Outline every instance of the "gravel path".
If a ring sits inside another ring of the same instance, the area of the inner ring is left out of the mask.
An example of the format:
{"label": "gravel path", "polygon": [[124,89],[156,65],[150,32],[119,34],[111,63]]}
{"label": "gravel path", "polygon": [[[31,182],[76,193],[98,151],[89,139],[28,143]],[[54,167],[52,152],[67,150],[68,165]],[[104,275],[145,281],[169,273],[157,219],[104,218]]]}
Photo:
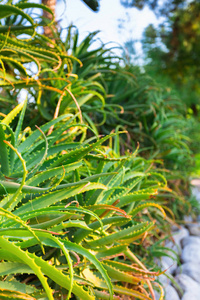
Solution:
{"label": "gravel path", "polygon": [[[173,232],[174,244],[171,240],[166,243],[166,247],[167,247],[175,251],[178,254],[180,261],[179,265],[178,263],[170,257],[162,257],[161,262],[161,266],[162,270],[168,269],[166,272],[167,276],[165,275],[160,275],[158,278],[162,284],[165,290],[165,300],[200,300],[200,216],[195,223],[191,217],[185,217],[186,225],[181,227]],[[192,182],[193,186],[192,191],[200,203],[200,180],[193,180]],[[170,250],[169,254],[175,258],[177,256],[172,252]],[[158,295],[156,295],[156,299],[160,299]]]}

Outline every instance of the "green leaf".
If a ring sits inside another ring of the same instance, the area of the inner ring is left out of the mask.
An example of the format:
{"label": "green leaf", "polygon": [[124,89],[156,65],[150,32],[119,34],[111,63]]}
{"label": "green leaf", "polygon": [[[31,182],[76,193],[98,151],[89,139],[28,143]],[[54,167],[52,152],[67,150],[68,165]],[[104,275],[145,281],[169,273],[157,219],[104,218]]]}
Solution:
{"label": "green leaf", "polygon": [[30,256],[27,252],[22,251],[19,247],[15,246],[14,244],[10,242],[6,239],[2,237],[0,237],[0,244],[2,249],[6,250],[13,255],[18,257],[32,269],[38,277],[42,284],[46,292],[49,299],[49,300],[53,300],[52,291],[48,285],[47,280],[43,275],[39,267],[35,262]]}
{"label": "green leaf", "polygon": [[149,222],[145,222],[137,225],[134,225],[125,229],[119,231],[115,233],[113,233],[105,237],[100,238],[93,241],[89,241],[87,242],[90,247],[101,247],[104,245],[112,244],[112,243],[116,241],[120,241],[122,239],[137,237],[141,237],[139,236],[149,230],[151,229],[154,224],[153,222],[147,223]]}
{"label": "green leaf", "polygon": [[[0,156],[1,172],[7,176],[9,176],[10,171],[9,168],[9,158],[8,154],[9,152],[5,143],[4,144],[4,140],[6,140],[5,134],[4,130],[3,125],[4,124],[0,123],[0,147],[1,151],[0,152]],[[0,185],[1,190],[2,189],[2,187],[5,194],[5,189]]]}

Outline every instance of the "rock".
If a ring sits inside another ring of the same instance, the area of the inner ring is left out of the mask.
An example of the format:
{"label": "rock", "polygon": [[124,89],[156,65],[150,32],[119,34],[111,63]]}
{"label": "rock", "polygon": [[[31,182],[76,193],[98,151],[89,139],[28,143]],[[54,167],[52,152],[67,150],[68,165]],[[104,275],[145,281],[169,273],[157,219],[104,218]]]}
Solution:
{"label": "rock", "polygon": [[189,262],[187,263],[186,263],[182,265],[176,270],[176,274],[185,274],[192,278],[193,279],[197,282],[200,283],[200,263]]}
{"label": "rock", "polygon": [[[165,298],[163,299],[168,300],[180,300],[180,298],[176,290],[175,289],[175,288],[168,284],[164,289]],[[156,300],[159,300],[160,298],[160,293],[156,291],[155,292],[155,296]],[[190,300],[192,300],[191,298]]]}
{"label": "rock", "polygon": [[181,245],[183,249],[186,245],[194,243],[193,244],[199,245],[200,248],[200,237],[194,236],[188,236],[181,240]]}
{"label": "rock", "polygon": [[160,299],[160,293],[159,293],[156,291],[154,291],[155,295],[155,299],[158,300]]}
{"label": "rock", "polygon": [[183,298],[182,296],[181,300],[199,300],[199,295],[194,293],[192,291],[184,293]]}
{"label": "rock", "polygon": [[[163,256],[161,259],[161,269],[162,271],[166,270],[166,274],[173,274],[175,271],[177,267],[177,260],[172,259],[172,258],[167,256]],[[173,254],[172,252],[173,257],[175,256],[174,252]],[[171,255],[171,252],[170,253]]]}
{"label": "rock", "polygon": [[191,188],[193,196],[195,196],[195,197],[199,203],[200,201],[200,187],[198,186],[194,186]]}
{"label": "rock", "polygon": [[173,287],[170,285],[168,285],[165,289],[165,300],[180,300],[179,296],[177,292],[174,287]]}
{"label": "rock", "polygon": [[159,282],[160,282],[162,286],[165,286],[169,284],[170,283],[170,279],[166,276],[163,274],[162,274],[157,277],[157,278]]}
{"label": "rock", "polygon": [[200,263],[200,255],[199,246],[198,244],[190,243],[191,244],[187,244],[183,249],[181,256],[181,260],[183,263],[192,262],[196,264]]}
{"label": "rock", "polygon": [[[186,228],[182,227],[177,231],[175,231],[172,235],[173,242],[172,240],[168,240],[165,245],[165,247],[169,248],[174,251],[178,254],[180,255],[181,253],[181,243],[182,239],[183,239],[189,236],[189,232]],[[166,251],[169,255],[173,257],[174,260],[177,260],[177,256],[172,252],[170,251]],[[169,266],[173,264],[173,260],[170,259],[171,261],[169,262],[169,258],[167,258],[167,263]]]}
{"label": "rock", "polygon": [[189,236],[189,231],[184,227],[180,227],[182,228],[177,231],[178,232],[173,233],[173,237],[175,244],[179,247],[177,248],[181,248],[181,240]]}
{"label": "rock", "polygon": [[[168,240],[165,245],[165,247],[166,247],[174,251],[175,252],[170,251],[170,250],[165,252],[171,256],[172,257],[167,256],[163,256],[160,263],[161,269],[162,271],[167,269],[166,274],[173,274],[175,271],[177,267],[177,261],[178,257],[177,255],[181,255],[181,240],[189,236],[189,232],[186,228],[182,227],[179,230],[173,233],[172,237],[174,241]],[[161,283],[166,283],[166,277],[164,278],[160,279],[164,281]]]}
{"label": "rock", "polygon": [[190,223],[194,221],[193,220],[192,216],[184,216],[184,218],[183,218],[186,223]]}
{"label": "rock", "polygon": [[[200,285],[195,281],[187,275],[185,274],[180,274],[176,276],[175,279],[177,283],[183,291],[184,293],[189,292],[195,295],[200,295]],[[178,294],[179,293],[181,292],[177,290]],[[175,289],[177,289],[176,285],[175,287],[174,285]],[[193,298],[188,299],[191,300],[193,300]],[[197,299],[199,300],[199,298]]]}
{"label": "rock", "polygon": [[200,224],[198,223],[194,223],[196,224],[188,224],[187,226],[189,231],[191,235],[196,236],[200,236]]}

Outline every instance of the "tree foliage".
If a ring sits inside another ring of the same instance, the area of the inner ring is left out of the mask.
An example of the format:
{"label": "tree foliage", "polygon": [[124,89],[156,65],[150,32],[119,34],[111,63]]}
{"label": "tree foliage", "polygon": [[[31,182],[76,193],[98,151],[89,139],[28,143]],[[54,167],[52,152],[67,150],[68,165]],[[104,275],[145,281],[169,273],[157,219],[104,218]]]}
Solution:
{"label": "tree foliage", "polygon": [[96,12],[99,10],[99,0],[82,0],[89,8]]}
{"label": "tree foliage", "polygon": [[199,57],[200,45],[199,41],[200,37],[200,1],[192,1],[186,6],[177,7],[171,14],[169,18],[157,29],[150,25],[145,31],[143,42],[143,45],[146,57],[151,60],[147,60],[147,70],[159,80],[159,78],[170,84],[170,86],[174,87],[180,96],[187,105],[192,108],[194,114],[197,115],[198,111],[199,96],[200,90],[199,84],[200,74],[200,59]]}
{"label": "tree foliage", "polygon": [[187,4],[187,0],[165,0],[161,1],[157,0],[120,0],[120,3],[126,8],[130,8],[134,7],[138,9],[142,9],[146,6],[147,6],[151,9],[158,15],[167,16],[169,17],[172,13],[181,8],[184,8]]}

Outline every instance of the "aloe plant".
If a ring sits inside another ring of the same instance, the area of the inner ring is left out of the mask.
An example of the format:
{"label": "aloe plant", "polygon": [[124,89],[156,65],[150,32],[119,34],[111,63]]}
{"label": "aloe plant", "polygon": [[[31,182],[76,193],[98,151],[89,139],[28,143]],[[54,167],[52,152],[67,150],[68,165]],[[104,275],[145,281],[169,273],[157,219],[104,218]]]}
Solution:
{"label": "aloe plant", "polygon": [[[150,272],[144,264],[142,253],[137,250],[137,242],[143,243],[147,234],[155,236],[150,243],[156,238],[155,223],[161,224],[165,216],[163,196],[169,192],[165,178],[158,172],[153,171],[159,161],[146,160],[136,156],[138,149],[132,154],[126,152],[127,147],[122,138],[127,132],[121,132],[127,124],[122,121],[114,132],[104,137],[100,137],[98,131],[105,133],[109,127],[111,118],[120,120],[116,109],[122,109],[121,103],[105,102],[113,87],[113,81],[109,82],[111,74],[118,80],[118,76],[134,83],[133,77],[118,71],[118,63],[113,63],[110,52],[100,48],[94,51],[88,51],[88,47],[93,41],[94,34],[89,35],[79,48],[75,35],[72,55],[67,54],[70,36],[63,43],[59,37],[56,43],[35,32],[35,22],[25,10],[35,5],[22,2],[14,6],[4,7],[8,9],[8,14],[2,15],[3,42],[1,51],[8,60],[1,60],[2,72],[1,87],[7,92],[11,101],[19,98],[18,94],[24,87],[31,102],[26,109],[27,101],[22,102],[7,114],[1,114],[0,131],[0,210],[1,217],[0,234],[0,274],[1,278],[0,299],[23,299],[119,299],[124,295],[140,299],[154,299],[154,279],[160,272]],[[32,27],[18,29],[18,19],[14,18],[20,8],[26,12],[19,13],[22,22],[29,19]],[[44,118],[36,129],[32,126],[41,117],[30,120],[33,115],[32,108],[39,111]],[[37,73],[28,73],[26,63],[34,63],[37,67]],[[23,31],[30,36],[28,40],[22,41],[19,34]],[[11,32],[6,31],[7,24],[11,25]],[[81,70],[78,65],[82,64],[80,58],[84,64]],[[162,287],[160,299],[163,299]],[[120,95],[115,93],[114,99]],[[125,148],[122,152],[120,144]],[[13,54],[11,48],[15,49]]]}
{"label": "aloe plant", "polygon": [[[73,294],[78,299],[116,299],[122,295],[127,295],[141,299],[152,299],[138,287],[140,281],[152,294],[151,281],[158,273],[148,271],[131,250],[131,244],[136,240],[140,239],[155,226],[155,221],[146,220],[136,217],[145,207],[150,211],[156,208],[165,216],[164,210],[152,196],[157,194],[158,190],[166,188],[166,182],[162,176],[149,173],[150,162],[135,157],[136,153],[129,156],[119,157],[109,146],[102,146],[105,141],[116,137],[115,133],[100,139],[95,137],[96,141],[85,140],[72,142],[72,137],[78,139],[87,126],[77,123],[76,115],[63,115],[47,123],[33,131],[27,128],[21,131],[27,102],[22,102],[0,122],[0,142],[1,146],[0,159],[1,172],[0,189],[1,200],[0,205],[1,222],[0,231],[0,243],[1,273],[2,279],[0,297],[15,299],[20,298],[35,299],[63,297],[71,298]],[[11,126],[19,114],[17,125],[14,131]],[[122,255],[126,255],[127,259],[122,259]],[[129,283],[130,287],[125,287],[125,283]],[[48,136],[49,129],[54,127]]]}

